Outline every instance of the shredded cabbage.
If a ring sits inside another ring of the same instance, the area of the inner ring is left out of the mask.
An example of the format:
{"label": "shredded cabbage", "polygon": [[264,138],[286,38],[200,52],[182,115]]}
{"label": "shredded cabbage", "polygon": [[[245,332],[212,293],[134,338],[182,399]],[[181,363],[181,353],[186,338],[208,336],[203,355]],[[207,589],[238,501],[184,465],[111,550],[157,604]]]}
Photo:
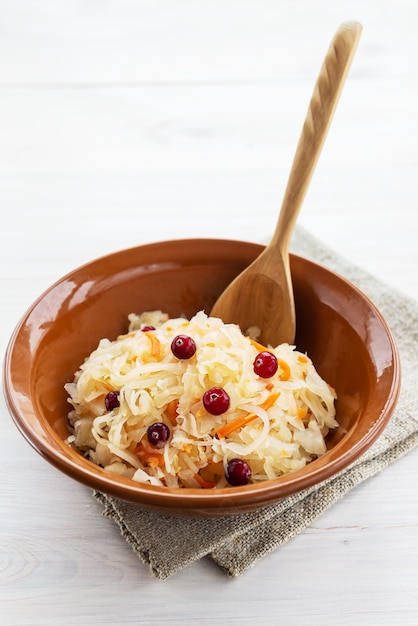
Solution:
{"label": "shredded cabbage", "polygon": [[[160,311],[129,315],[129,331],[115,340],[103,339],[77,371],[73,382],[65,385],[72,408],[68,414],[72,433],[68,441],[95,463],[108,470],[135,480],[161,486],[195,488],[228,486],[225,476],[228,461],[237,457],[244,459],[251,467],[251,482],[264,481],[301,468],[326,451],[325,438],[329,430],[338,426],[335,416],[336,393],[318,374],[308,356],[297,351],[294,346],[282,344],[275,348],[265,348],[241,333],[239,327],[199,312],[190,321],[183,318],[171,319]],[[229,410],[219,415],[211,415],[205,409],[202,401],[203,393],[213,387],[222,387],[230,396]],[[262,350],[269,350],[277,357],[279,368],[274,376],[264,379],[254,372],[254,360]],[[189,360],[176,358],[171,349],[172,339],[180,333],[193,337],[197,350]],[[169,440],[160,449],[149,444],[147,428],[158,421],[169,427]],[[119,406],[106,410],[105,397],[111,391],[118,392]],[[146,330],[151,324],[156,330]]]}

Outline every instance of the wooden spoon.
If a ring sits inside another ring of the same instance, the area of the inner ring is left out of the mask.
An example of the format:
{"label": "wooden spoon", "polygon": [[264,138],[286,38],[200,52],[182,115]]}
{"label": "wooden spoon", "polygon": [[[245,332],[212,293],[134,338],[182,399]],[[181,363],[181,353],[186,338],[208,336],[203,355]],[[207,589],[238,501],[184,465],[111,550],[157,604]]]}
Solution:
{"label": "wooden spoon", "polygon": [[319,156],[362,31],[362,25],[356,22],[348,22],[341,25],[332,40],[319,73],[296,151],[276,228],[270,243],[253,263],[248,267],[229,285],[216,302],[211,312],[212,316],[219,317],[226,323],[237,323],[245,334],[253,327],[259,328],[260,333],[258,339],[262,344],[274,346],[286,342],[292,344],[294,340],[296,327],[293,291],[289,262],[289,242],[306,192]]}

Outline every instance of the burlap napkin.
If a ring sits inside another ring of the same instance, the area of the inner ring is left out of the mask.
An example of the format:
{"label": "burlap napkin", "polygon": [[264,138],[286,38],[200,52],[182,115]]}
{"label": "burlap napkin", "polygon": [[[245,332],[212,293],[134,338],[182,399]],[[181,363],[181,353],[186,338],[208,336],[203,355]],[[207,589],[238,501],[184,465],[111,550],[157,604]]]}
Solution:
{"label": "burlap napkin", "polygon": [[390,288],[359,268],[351,265],[299,227],[292,240],[292,251],[320,263],[346,277],[368,295],[385,317],[393,332],[400,350],[402,365],[402,389],[396,410],[387,428],[371,448],[355,463],[335,477],[259,511],[217,519],[187,519],[152,513],[136,506],[95,492],[94,496],[104,505],[104,514],[115,521],[119,526],[122,534],[142,561],[147,564],[155,578],[164,579],[202,557],[209,556],[231,577],[238,577],[264,556],[271,552],[306,528],[314,519],[355,486],[383,469],[418,444],[418,401],[416,373],[418,369],[418,304]]}

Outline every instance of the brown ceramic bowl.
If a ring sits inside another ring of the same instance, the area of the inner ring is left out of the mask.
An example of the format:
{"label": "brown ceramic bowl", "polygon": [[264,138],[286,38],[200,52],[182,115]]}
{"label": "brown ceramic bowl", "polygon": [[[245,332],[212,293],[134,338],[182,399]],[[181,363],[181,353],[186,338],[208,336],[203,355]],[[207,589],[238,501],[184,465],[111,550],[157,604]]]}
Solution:
{"label": "brown ceramic bowl", "polygon": [[209,312],[214,301],[230,281],[261,252],[262,246],[238,241],[191,239],[157,243],[121,251],[91,262],[62,278],[37,300],[19,323],[10,341],[5,357],[4,386],[6,401],[17,427],[32,446],[55,467],[89,487],[160,512],[193,516],[223,516],[260,508],[329,478],[353,462],[376,440],[389,420],[397,400],[400,383],[400,369],[398,352],[387,324],[371,302],[350,283],[326,269],[301,257],[292,256],[291,261],[297,316],[297,348],[308,353],[322,377],[337,390],[337,416],[340,426],[328,439],[328,451],[303,469],[264,483],[216,490],[172,489],[145,485],[113,474],[95,465],[65,443],[68,434],[67,413],[69,409],[64,384],[69,381],[84,359],[103,337],[113,338],[126,331],[128,313],[154,309],[165,310],[170,316],[191,315],[202,309]]}

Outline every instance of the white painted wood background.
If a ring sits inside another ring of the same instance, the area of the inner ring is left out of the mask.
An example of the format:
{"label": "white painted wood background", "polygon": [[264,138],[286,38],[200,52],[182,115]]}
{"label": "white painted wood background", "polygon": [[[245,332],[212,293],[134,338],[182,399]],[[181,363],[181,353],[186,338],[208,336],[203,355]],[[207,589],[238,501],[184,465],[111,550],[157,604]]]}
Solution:
{"label": "white painted wood background", "polygon": [[[417,154],[418,136],[418,5],[415,0],[195,0],[43,0],[0,0],[0,312],[0,347],[3,353],[17,320],[37,296],[62,274],[93,258],[124,247],[170,238],[208,235],[266,242],[272,231],[315,78],[333,33],[343,20],[358,19],[365,28],[341,101],[300,217],[300,223],[346,257],[418,300]],[[28,446],[15,428],[1,399],[0,625],[5,626],[172,624],[408,625],[418,624],[418,453],[414,451],[374,478],[354,490],[301,534],[236,581],[231,581],[206,559],[162,583],[152,579],[87,490],[51,468]]]}

